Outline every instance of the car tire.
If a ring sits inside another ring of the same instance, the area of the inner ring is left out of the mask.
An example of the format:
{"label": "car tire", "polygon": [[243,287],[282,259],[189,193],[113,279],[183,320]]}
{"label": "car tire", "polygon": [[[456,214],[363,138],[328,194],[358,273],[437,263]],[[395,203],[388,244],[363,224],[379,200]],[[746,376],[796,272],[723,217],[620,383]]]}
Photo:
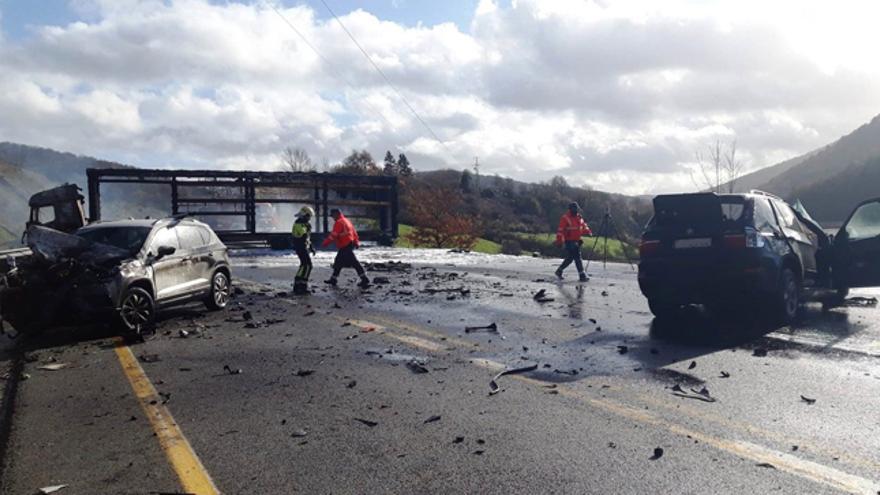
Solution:
{"label": "car tire", "polygon": [[651,299],[648,299],[649,308],[652,313],[655,317],[659,319],[663,319],[668,318],[674,315],[679,308],[677,305],[666,303]]}
{"label": "car tire", "polygon": [[148,291],[140,287],[130,287],[125,292],[121,300],[118,318],[121,329],[127,333],[139,335],[145,330],[151,328],[155,321],[156,311],[154,299]]}
{"label": "car tire", "polygon": [[800,283],[793,270],[789,268],[784,268],[780,275],[780,285],[776,300],[775,306],[776,314],[780,323],[787,325],[793,322],[797,317],[800,307]]}
{"label": "car tire", "polygon": [[215,311],[224,309],[228,304],[231,297],[231,285],[229,277],[223,271],[216,271],[212,277],[211,282],[211,289],[208,297],[205,302],[208,309]]}

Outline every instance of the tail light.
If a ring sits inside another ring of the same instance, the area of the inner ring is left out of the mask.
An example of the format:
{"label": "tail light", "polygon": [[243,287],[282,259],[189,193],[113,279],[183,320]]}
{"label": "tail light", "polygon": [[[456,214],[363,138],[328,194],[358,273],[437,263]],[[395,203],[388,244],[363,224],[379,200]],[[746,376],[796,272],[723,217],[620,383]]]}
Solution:
{"label": "tail light", "polygon": [[765,243],[764,237],[758,232],[753,229],[748,229],[742,234],[730,234],[724,236],[724,243],[725,247],[732,249],[760,248],[764,247]]}
{"label": "tail light", "polygon": [[642,258],[650,256],[656,253],[660,245],[660,241],[656,240],[641,240],[639,247],[639,253]]}

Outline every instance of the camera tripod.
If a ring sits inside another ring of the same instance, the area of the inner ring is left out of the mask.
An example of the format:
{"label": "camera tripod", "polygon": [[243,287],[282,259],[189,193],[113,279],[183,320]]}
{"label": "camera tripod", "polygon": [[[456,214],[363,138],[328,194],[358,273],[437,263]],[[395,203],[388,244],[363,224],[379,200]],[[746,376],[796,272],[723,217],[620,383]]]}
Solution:
{"label": "camera tripod", "polygon": [[[607,267],[608,249],[608,238],[613,235],[616,240],[620,243],[623,252],[631,268],[635,269],[634,263],[629,255],[627,248],[627,244],[623,240],[610,212],[610,207],[606,207],[603,218],[598,230],[592,247],[590,251],[593,255],[597,253],[596,249],[600,240],[604,240],[602,253],[603,269]],[[588,256],[585,268],[585,272],[587,272],[592,256]]]}

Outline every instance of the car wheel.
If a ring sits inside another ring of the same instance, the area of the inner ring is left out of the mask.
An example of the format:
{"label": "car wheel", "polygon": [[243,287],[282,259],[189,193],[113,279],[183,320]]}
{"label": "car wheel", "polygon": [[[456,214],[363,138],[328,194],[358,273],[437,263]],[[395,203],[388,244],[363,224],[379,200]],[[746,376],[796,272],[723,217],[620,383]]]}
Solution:
{"label": "car wheel", "polygon": [[649,308],[652,313],[656,318],[661,319],[667,318],[673,316],[675,312],[679,309],[679,306],[673,304],[665,303],[655,300],[649,299],[648,302]]}
{"label": "car wheel", "polygon": [[212,310],[220,310],[226,308],[231,296],[231,286],[229,278],[223,271],[218,271],[213,274],[211,285],[211,291],[205,305]]}
{"label": "car wheel", "polygon": [[155,320],[155,306],[153,298],[149,292],[139,287],[132,287],[127,289],[121,301],[119,313],[119,321],[124,331],[131,333],[140,334],[144,330],[150,328],[153,324]]}
{"label": "car wheel", "polygon": [[778,317],[783,324],[789,324],[794,321],[798,313],[800,306],[800,284],[793,271],[789,268],[784,268],[781,274],[779,291],[776,304]]}

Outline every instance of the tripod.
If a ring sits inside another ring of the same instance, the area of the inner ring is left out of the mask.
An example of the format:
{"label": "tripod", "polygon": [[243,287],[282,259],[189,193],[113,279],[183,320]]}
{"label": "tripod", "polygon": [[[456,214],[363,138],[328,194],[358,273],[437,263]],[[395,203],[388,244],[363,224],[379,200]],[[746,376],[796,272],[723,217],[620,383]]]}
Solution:
{"label": "tripod", "polygon": [[[620,244],[623,252],[631,268],[635,269],[632,259],[627,250],[627,245],[623,240],[610,212],[610,207],[606,207],[606,209],[591,250],[592,253],[597,253],[596,248],[600,240],[604,240],[603,247],[603,269],[607,267],[608,247],[608,239],[612,234]],[[591,257],[588,257],[585,269],[586,273],[592,260]]]}

